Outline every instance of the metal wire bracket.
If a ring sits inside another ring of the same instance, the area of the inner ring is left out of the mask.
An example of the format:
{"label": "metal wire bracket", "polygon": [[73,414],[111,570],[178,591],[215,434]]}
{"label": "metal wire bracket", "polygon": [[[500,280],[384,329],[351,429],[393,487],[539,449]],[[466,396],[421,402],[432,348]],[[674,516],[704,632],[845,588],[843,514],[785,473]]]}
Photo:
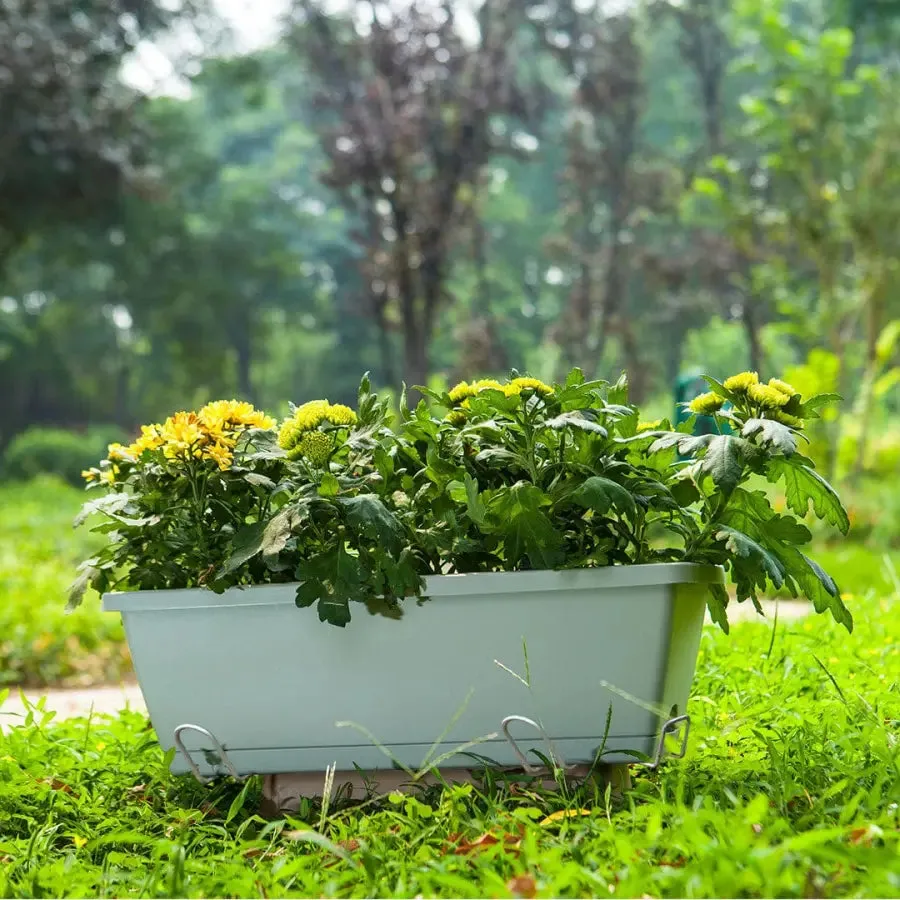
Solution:
{"label": "metal wire bracket", "polygon": [[[174,742],[177,748],[185,758],[192,774],[202,784],[206,784],[212,781],[218,775],[229,774],[238,781],[245,780],[239,774],[230,759],[225,749],[216,736],[206,729],[190,723],[186,723],[174,728]],[[209,739],[213,744],[214,749],[211,751],[204,748],[200,751],[206,755],[207,761],[213,768],[215,775],[211,778],[203,775],[182,741],[181,734],[185,731],[194,731]],[[222,771],[223,767],[227,771]]]}
{"label": "metal wire bracket", "polygon": [[509,726],[511,722],[521,722],[532,727],[540,733],[548,750],[548,757],[560,768],[566,771],[574,767],[566,764],[564,759],[554,745],[552,740],[541,725],[530,718],[518,715],[512,715],[502,719],[501,728],[506,739],[512,747],[524,770],[528,774],[537,774],[545,771],[545,767],[541,765],[534,765],[529,762],[510,733]]}
{"label": "metal wire bracket", "polygon": [[[668,719],[662,726],[654,755],[650,761],[642,764],[655,770],[665,758],[683,758],[686,752],[690,728],[690,716],[686,714]],[[667,751],[665,743],[667,736],[676,734],[683,724],[680,746],[676,752]]]}

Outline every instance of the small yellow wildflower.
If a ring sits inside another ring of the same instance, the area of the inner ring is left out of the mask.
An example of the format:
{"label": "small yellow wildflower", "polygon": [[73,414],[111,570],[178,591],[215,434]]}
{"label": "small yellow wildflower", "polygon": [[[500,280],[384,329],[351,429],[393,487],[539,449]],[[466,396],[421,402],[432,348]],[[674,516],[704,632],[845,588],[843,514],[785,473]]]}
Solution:
{"label": "small yellow wildflower", "polygon": [[730,377],[724,381],[724,387],[728,390],[737,393],[746,393],[749,389],[751,385],[758,384],[759,380],[758,373],[754,372],[743,372]]}
{"label": "small yellow wildflower", "polygon": [[108,484],[112,484],[115,480],[115,474],[113,470],[109,469],[101,472],[99,478]]}
{"label": "small yellow wildflower", "polygon": [[336,425],[341,426],[349,426],[355,424],[357,420],[356,414],[350,407],[340,404],[329,405],[326,415],[327,420]]}
{"label": "small yellow wildflower", "polygon": [[722,407],[725,400],[714,392],[706,392],[693,399],[689,405],[690,411],[699,415],[711,415],[719,411]]}
{"label": "small yellow wildflower", "polygon": [[507,396],[519,395],[524,391],[529,390],[542,395],[547,396],[553,394],[553,388],[536,378],[526,377],[519,377],[508,383],[503,389]]}
{"label": "small yellow wildflower", "polygon": [[771,378],[768,383],[769,386],[783,393],[789,397],[795,396],[798,393],[792,385],[782,380],[775,378]]}
{"label": "small yellow wildflower", "polygon": [[100,476],[99,470],[95,468],[87,470],[81,470],[81,477],[85,480],[90,483],[98,480]]}
{"label": "small yellow wildflower", "polygon": [[76,835],[72,839],[74,845],[76,849],[80,849],[84,847],[87,843],[87,838],[81,836]]}
{"label": "small yellow wildflower", "polygon": [[774,388],[766,385],[756,383],[750,385],[747,391],[748,398],[762,408],[768,410],[776,410],[786,405],[791,400],[789,396]]}
{"label": "small yellow wildflower", "polygon": [[458,383],[455,387],[450,390],[448,394],[449,398],[453,403],[457,403],[470,397],[475,393],[474,387],[465,381],[463,381]]}

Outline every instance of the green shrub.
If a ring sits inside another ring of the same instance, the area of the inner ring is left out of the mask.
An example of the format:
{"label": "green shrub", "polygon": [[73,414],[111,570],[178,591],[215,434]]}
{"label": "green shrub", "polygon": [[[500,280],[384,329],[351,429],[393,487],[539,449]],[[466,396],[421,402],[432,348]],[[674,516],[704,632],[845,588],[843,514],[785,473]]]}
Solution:
{"label": "green shrub", "polygon": [[42,474],[54,474],[72,484],[83,484],[81,472],[91,467],[99,457],[105,457],[109,443],[126,441],[127,437],[122,430],[114,426],[91,426],[82,432],[78,432],[55,428],[37,427],[29,429],[15,437],[7,448],[0,466],[0,474],[6,480],[28,480]]}

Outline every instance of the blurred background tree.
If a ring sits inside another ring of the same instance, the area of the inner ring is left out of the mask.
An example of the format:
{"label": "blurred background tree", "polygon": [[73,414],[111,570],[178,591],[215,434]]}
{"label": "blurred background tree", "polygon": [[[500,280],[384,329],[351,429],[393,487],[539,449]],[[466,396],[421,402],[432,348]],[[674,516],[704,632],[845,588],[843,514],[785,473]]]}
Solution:
{"label": "blurred background tree", "polygon": [[[900,3],[853,0],[654,0],[614,5],[584,0],[394,2],[293,0],[271,17],[271,41],[241,52],[216,2],[0,0],[0,446],[33,426],[124,429],[217,396],[243,396],[278,412],[314,396],[349,401],[364,369],[384,388],[501,374],[513,366],[550,379],[574,364],[601,378],[629,370],[634,394],[656,414],[671,414],[676,378],[696,366],[717,375],[751,366],[767,377],[787,370],[807,389],[839,389],[849,410],[812,431],[812,452],[836,475],[860,479],[889,467],[897,432],[900,229],[900,114],[896,105]],[[170,58],[157,83],[136,86],[127,71],[150,51]]]}

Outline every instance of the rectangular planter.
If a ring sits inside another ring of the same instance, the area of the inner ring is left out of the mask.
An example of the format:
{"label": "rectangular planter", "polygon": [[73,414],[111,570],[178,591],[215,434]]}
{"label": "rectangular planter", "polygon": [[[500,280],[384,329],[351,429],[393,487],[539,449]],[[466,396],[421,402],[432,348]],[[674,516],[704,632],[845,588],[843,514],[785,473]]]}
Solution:
{"label": "rectangular planter", "polygon": [[[724,581],[721,568],[683,563],[591,569],[435,576],[427,578],[427,602],[406,601],[400,621],[369,615],[364,606],[354,604],[352,621],[344,630],[319,622],[313,610],[295,608],[293,585],[270,585],[231,589],[218,596],[205,588],[105,594],[104,609],[121,613],[138,679],[161,746],[171,749],[178,726],[196,725],[217,737],[238,773],[320,772],[332,764],[339,770],[392,768],[394,758],[414,770],[470,741],[488,738],[467,750],[503,765],[521,765],[521,758],[502,732],[501,721],[518,715],[541,723],[562,762],[591,763],[602,744],[606,763],[634,760],[633,751],[653,755],[664,721],[684,713],[694,672],[709,585]],[[213,740],[187,729],[181,739],[204,776],[222,770]],[[522,751],[548,748],[535,728],[520,721],[508,724]],[[442,766],[472,766],[472,757],[456,752]],[[176,773],[190,770],[186,757],[178,753],[171,768]],[[527,648],[529,687],[503,667],[526,677],[523,647]]]}

